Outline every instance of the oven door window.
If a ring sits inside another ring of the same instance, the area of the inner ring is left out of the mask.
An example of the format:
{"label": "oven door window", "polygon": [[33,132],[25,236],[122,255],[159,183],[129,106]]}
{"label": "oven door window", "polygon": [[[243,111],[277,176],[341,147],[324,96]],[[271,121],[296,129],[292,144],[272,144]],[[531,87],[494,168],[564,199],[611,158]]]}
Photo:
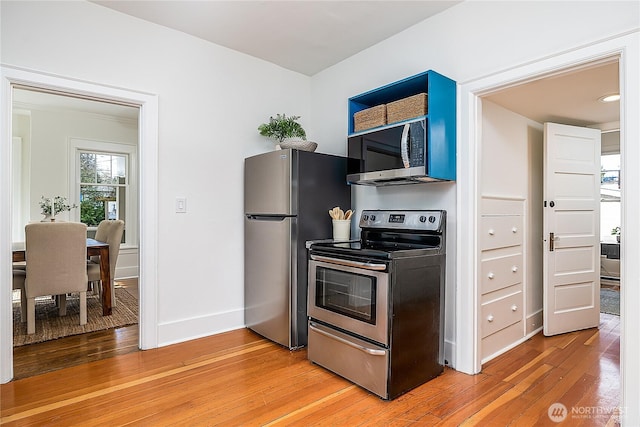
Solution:
{"label": "oven door window", "polygon": [[315,306],[371,324],[376,324],[376,278],[371,276],[352,273],[318,266],[316,270],[316,285]]}

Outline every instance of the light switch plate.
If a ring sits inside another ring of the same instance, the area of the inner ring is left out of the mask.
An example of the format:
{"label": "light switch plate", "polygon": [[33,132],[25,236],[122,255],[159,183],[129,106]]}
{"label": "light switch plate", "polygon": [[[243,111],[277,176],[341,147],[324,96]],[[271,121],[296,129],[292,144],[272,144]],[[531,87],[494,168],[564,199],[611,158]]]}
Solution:
{"label": "light switch plate", "polygon": [[176,213],[185,213],[187,212],[186,203],[186,197],[177,197],[176,200]]}

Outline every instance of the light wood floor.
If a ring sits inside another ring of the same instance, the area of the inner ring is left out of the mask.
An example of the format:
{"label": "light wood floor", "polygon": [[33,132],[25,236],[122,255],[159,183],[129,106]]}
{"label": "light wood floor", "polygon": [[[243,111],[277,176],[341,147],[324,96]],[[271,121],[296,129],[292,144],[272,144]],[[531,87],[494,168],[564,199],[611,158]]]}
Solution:
{"label": "light wood floor", "polygon": [[[424,426],[445,425],[519,426],[558,425],[550,420],[547,413],[553,403],[562,403],[569,410],[567,425],[599,426],[616,425],[615,415],[601,413],[619,407],[619,317],[602,314],[600,328],[546,338],[539,334],[516,348],[486,364],[481,374],[471,376],[449,369],[441,376],[392,401],[384,401],[347,381],[309,362],[305,350],[291,352],[244,329],[157,349],[126,354],[1,385],[1,423],[9,425],[78,425],[211,426],[215,425],[244,426],[294,425],[307,426]],[[587,416],[584,411],[598,407],[600,413]]]}

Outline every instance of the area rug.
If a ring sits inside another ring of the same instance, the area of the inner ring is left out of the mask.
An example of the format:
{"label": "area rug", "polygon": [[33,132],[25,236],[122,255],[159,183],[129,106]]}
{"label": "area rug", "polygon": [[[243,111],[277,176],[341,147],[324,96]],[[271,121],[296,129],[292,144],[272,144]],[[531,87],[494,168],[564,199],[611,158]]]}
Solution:
{"label": "area rug", "polygon": [[600,288],[600,312],[620,316],[620,291],[606,288]]}
{"label": "area rug", "polygon": [[20,307],[19,292],[14,295],[13,304],[13,341],[14,347],[37,343],[74,335],[137,324],[138,320],[138,298],[126,289],[116,287],[115,291],[117,303],[110,316],[103,316],[101,301],[97,294],[87,294],[87,325],[79,325],[79,295],[72,295],[67,297],[67,314],[63,317],[58,316],[58,310],[52,298],[46,297],[36,299],[36,330],[34,334],[27,334],[27,324],[20,321]]}

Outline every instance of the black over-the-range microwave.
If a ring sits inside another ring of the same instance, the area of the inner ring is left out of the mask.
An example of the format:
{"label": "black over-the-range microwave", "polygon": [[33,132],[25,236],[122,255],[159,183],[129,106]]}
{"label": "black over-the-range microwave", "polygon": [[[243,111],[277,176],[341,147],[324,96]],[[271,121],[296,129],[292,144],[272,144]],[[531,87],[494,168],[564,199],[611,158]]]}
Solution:
{"label": "black over-the-range microwave", "polygon": [[[429,138],[439,134],[434,132],[434,123],[428,123],[428,117],[423,117],[418,119],[387,126],[356,134],[348,137],[348,170],[347,181],[352,184],[358,184],[378,186],[449,180],[455,180],[455,156],[452,165],[434,165],[430,157],[434,154],[438,157],[437,153],[445,149],[438,146],[447,142],[438,138]],[[453,167],[453,171],[448,171],[449,167]]]}

